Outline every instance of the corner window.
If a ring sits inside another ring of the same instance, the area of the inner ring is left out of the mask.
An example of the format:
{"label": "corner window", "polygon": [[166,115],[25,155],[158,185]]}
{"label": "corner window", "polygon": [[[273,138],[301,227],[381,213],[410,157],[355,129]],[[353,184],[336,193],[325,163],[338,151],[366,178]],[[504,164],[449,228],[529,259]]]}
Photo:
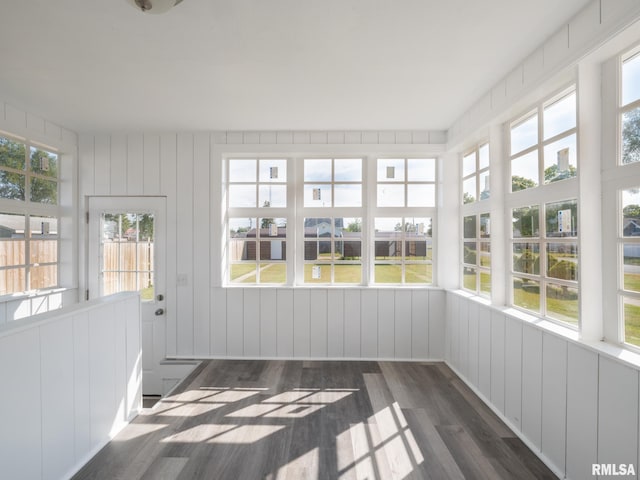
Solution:
{"label": "corner window", "polygon": [[620,117],[621,119],[621,156],[620,160],[622,165],[633,163],[640,161],[640,53],[637,52],[622,59],[621,92]]}

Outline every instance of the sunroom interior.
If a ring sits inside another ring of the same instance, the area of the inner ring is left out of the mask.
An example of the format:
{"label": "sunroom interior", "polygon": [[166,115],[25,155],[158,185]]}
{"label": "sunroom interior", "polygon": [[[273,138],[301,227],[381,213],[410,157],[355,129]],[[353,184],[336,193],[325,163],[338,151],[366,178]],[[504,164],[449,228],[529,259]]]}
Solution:
{"label": "sunroom interior", "polygon": [[184,0],[160,16],[139,12],[130,0],[90,3],[73,0],[34,3],[4,0],[0,9],[6,24],[0,32],[4,61],[0,74],[0,376],[4,382],[0,403],[0,478],[64,478],[72,476],[142,411],[142,395],[165,397],[203,360],[442,362],[559,478],[604,478],[622,472],[636,479],[640,454],[640,4],[634,0],[574,0],[566,2],[402,2],[390,5],[360,1],[312,4]]}

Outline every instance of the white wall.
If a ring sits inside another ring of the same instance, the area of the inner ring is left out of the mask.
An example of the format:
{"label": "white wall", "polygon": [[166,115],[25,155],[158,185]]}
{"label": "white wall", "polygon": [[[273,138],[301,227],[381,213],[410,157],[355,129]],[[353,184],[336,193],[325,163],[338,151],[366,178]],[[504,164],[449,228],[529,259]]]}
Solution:
{"label": "white wall", "polygon": [[[168,249],[167,256],[167,288],[166,295],[167,339],[166,356],[176,358],[234,357],[331,358],[442,358],[444,297],[439,289],[342,288],[223,288],[221,283],[222,225],[222,159],[224,155],[291,155],[295,152],[307,154],[362,155],[437,155],[443,151],[446,136],[441,132],[207,132],[168,134],[82,134],[79,140],[80,183],[79,190],[81,205],[89,195],[161,195],[167,198]],[[412,331],[423,332],[419,338],[409,339]],[[185,280],[178,286],[178,276]]]}
{"label": "white wall", "polygon": [[0,377],[2,384],[0,399],[0,462],[3,478],[20,479],[53,479],[68,478],[85,463],[138,412],[141,406],[141,371],[140,304],[137,294],[119,294],[113,297],[101,299],[25,320],[0,326]]}
{"label": "white wall", "polygon": [[561,478],[576,479],[592,478],[591,464],[632,464],[637,470],[640,428],[638,424],[639,386],[639,369],[624,359],[630,353],[601,342],[587,343],[577,341],[577,333],[512,310],[493,307],[463,292],[447,292],[447,362],[463,379]]}

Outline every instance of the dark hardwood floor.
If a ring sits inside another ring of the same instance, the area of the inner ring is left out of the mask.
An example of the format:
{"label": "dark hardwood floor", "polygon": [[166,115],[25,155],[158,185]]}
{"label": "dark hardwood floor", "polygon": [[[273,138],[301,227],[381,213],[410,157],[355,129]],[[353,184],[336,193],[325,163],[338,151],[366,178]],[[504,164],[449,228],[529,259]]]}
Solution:
{"label": "dark hardwood floor", "polygon": [[192,479],[238,480],[265,479],[476,479],[556,479],[554,475],[467,387],[445,364],[437,363],[262,361],[224,361],[204,361],[172,394],[141,414],[76,475],[74,479],[151,479],[155,480]]}

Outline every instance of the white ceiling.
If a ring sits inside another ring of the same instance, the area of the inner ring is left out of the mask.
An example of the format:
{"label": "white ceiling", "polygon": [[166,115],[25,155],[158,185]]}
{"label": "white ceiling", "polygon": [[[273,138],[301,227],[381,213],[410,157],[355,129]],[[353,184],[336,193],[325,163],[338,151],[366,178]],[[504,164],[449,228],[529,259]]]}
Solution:
{"label": "white ceiling", "polygon": [[19,107],[77,131],[292,130],[447,129],[468,107],[590,0],[186,0],[164,15],[145,15],[135,10],[123,0],[0,0],[0,96]]}

